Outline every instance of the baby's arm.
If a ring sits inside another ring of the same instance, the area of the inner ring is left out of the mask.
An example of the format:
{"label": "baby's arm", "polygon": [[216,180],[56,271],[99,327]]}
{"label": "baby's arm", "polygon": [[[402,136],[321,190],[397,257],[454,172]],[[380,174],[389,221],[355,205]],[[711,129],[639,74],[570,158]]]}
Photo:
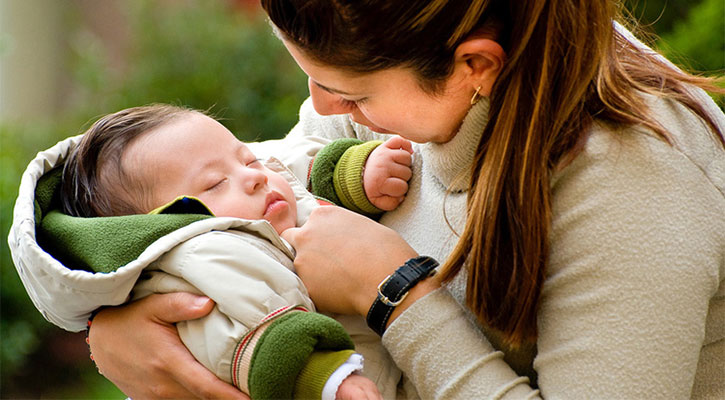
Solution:
{"label": "baby's arm", "polygon": [[[177,324],[180,336],[195,357],[215,374],[255,398],[320,397],[327,380],[354,354],[352,341],[338,322],[321,314],[305,311],[314,309],[299,278],[272,257],[254,245],[229,232],[212,232],[187,240],[156,263],[161,270],[153,271],[148,278],[139,282],[137,293],[162,292],[181,290],[203,293],[218,303],[209,315],[200,319]],[[359,363],[348,370],[347,374],[362,367]]]}
{"label": "baby's arm", "polygon": [[313,194],[348,209],[369,216],[374,216],[395,209],[403,199],[407,190],[407,182],[412,175],[410,167],[412,151],[412,145],[408,140],[395,136],[384,142],[377,140],[365,142],[358,139],[348,138],[335,140],[319,151],[310,169],[309,180],[309,188]]}

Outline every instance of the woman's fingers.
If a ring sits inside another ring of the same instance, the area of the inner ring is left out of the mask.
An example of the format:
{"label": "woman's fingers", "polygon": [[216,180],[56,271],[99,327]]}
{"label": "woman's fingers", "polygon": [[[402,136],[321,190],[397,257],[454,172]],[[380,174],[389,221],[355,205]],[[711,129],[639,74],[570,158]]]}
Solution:
{"label": "woman's fingers", "polygon": [[197,362],[191,354],[183,349],[173,347],[170,349],[169,360],[172,365],[178,366],[170,371],[172,380],[180,383],[195,397],[205,399],[232,399],[247,400],[250,398],[235,387],[227,383],[222,381],[215,375],[201,364]]}
{"label": "woman's fingers", "polygon": [[292,245],[292,246],[296,248],[297,246],[297,239],[298,235],[300,232],[300,228],[290,228],[280,233],[280,236]]}
{"label": "woman's fingers", "polygon": [[225,398],[248,399],[243,394],[230,385],[220,380],[196,361],[181,341],[174,323],[199,318],[209,313],[215,304],[207,298],[185,293],[172,293],[152,295],[124,306],[107,308],[98,313],[93,322],[89,334],[89,345],[99,371],[131,398]]}
{"label": "woman's fingers", "polygon": [[187,320],[197,319],[206,315],[211,311],[214,305],[213,301],[207,297],[194,295],[190,293],[179,292],[153,296],[149,296],[139,301],[139,305],[146,301],[145,307],[156,320],[164,323],[171,324]]}
{"label": "woman's fingers", "polygon": [[[222,381],[210,371],[196,360],[186,347],[174,345],[179,335],[174,331],[174,336],[168,344],[168,365],[177,367],[169,370],[171,380],[179,383],[195,397],[206,399],[219,398],[244,400],[249,398],[232,385]],[[192,295],[188,293],[171,293],[159,299],[151,305],[155,318],[163,323],[174,324],[178,322],[200,318],[209,313],[215,304],[209,298]]]}
{"label": "woman's fingers", "polygon": [[346,314],[365,314],[376,295],[376,285],[387,275],[406,260],[417,255],[413,249],[395,232],[363,216],[338,207],[319,207],[312,212],[307,222],[300,228],[289,229],[281,235],[296,248],[295,268],[308,290],[310,295],[319,310]]}

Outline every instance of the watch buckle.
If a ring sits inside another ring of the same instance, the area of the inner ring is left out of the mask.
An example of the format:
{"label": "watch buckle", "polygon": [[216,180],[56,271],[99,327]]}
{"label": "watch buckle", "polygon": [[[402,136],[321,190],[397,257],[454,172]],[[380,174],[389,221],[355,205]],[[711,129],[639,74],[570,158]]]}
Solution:
{"label": "watch buckle", "polygon": [[402,297],[398,301],[393,301],[386,296],[382,292],[382,286],[389,281],[392,275],[392,274],[384,279],[377,287],[377,298],[384,304],[391,307],[396,307],[402,303],[407,296],[409,292],[404,293]]}

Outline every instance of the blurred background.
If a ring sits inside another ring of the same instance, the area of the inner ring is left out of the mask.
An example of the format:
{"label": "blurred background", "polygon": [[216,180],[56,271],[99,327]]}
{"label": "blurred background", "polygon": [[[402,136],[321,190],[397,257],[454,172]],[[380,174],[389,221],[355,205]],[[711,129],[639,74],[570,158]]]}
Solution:
{"label": "blurred background", "polygon": [[[296,121],[298,107],[307,95],[306,80],[272,32],[255,0],[0,0],[0,240],[0,398],[56,398],[121,399],[125,396],[99,374],[89,359],[83,333],[68,333],[47,323],[32,305],[13,267],[6,241],[12,217],[12,209],[22,171],[35,154],[63,138],[80,133],[101,115],[127,107],[156,102],[167,102],[211,111],[240,139],[249,141],[283,137]],[[652,45],[683,67],[715,76],[725,76],[725,0],[646,0],[624,2],[635,20],[639,20]]]}

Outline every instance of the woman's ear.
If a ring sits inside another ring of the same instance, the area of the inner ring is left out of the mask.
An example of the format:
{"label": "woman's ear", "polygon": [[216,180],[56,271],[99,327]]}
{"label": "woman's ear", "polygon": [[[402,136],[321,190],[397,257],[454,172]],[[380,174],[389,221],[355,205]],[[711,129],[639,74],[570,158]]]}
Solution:
{"label": "woman's ear", "polygon": [[456,49],[454,57],[456,67],[461,68],[467,79],[470,83],[473,91],[480,87],[479,93],[484,96],[490,95],[491,89],[503,67],[506,58],[505,53],[501,45],[492,39],[488,38],[477,37],[468,39],[461,43]]}

